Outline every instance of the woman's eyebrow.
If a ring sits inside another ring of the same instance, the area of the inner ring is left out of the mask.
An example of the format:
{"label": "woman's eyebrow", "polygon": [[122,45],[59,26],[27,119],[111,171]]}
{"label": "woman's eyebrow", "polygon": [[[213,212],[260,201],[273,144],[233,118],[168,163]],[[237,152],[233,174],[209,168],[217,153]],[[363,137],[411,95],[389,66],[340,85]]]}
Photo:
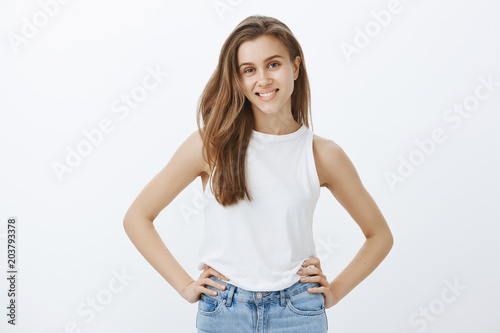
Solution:
{"label": "woman's eyebrow", "polygon": [[[275,55],[271,56],[267,58],[263,61],[264,63],[269,61],[275,58],[283,58],[282,56],[278,55]],[[247,62],[245,63],[240,64],[238,68],[240,68],[245,65],[253,65],[253,63]]]}

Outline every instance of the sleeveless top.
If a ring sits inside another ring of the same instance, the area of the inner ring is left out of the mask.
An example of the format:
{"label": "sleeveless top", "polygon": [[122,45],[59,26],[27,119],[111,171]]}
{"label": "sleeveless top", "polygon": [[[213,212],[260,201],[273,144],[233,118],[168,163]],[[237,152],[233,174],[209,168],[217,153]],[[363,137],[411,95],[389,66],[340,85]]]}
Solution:
{"label": "sleeveless top", "polygon": [[197,270],[203,270],[206,264],[230,279],[227,283],[252,291],[275,291],[287,288],[301,279],[296,273],[300,268],[304,260],[317,256],[312,227],[314,210],[320,195],[320,184],[315,165],[312,143],[314,133],[304,125],[298,130],[290,134],[278,135],[264,133],[252,130],[246,157],[246,174],[247,186],[254,201],[242,200],[233,206],[224,207],[216,201],[211,188],[209,179],[203,194],[204,226],[204,235],[198,254]]}

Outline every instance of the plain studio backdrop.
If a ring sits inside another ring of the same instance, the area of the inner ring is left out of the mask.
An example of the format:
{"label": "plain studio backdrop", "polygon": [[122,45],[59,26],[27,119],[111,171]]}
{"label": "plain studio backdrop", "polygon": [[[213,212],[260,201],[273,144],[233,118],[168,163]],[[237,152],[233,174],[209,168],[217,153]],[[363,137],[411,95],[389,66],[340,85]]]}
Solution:
{"label": "plain studio backdrop", "polygon": [[[227,0],[189,1],[78,1],[44,0],[1,2],[0,149],[0,248],[1,276],[7,276],[8,219],[16,218],[15,327],[9,324],[10,281],[0,278],[1,332],[195,332],[196,303],[188,303],[149,265],[129,240],[122,226],[124,214],[141,189],[164,167],[180,144],[196,129],[196,107],[199,96],[215,68],[222,43],[237,24],[251,14],[274,16],[289,26],[302,45],[311,85],[314,134],[336,141],[351,158],[363,182],[387,219],[396,240],[393,249],[379,267],[337,305],[327,310],[330,332],[345,333],[500,332],[500,293],[499,192],[500,24],[500,3],[492,1],[407,1],[259,1]],[[198,177],[160,214],[154,223],[166,245],[194,280],[201,274],[196,268],[197,252],[204,232],[200,181]],[[314,219],[315,240],[323,271],[331,282],[349,262],[365,241],[361,230],[326,188],[322,188]]]}

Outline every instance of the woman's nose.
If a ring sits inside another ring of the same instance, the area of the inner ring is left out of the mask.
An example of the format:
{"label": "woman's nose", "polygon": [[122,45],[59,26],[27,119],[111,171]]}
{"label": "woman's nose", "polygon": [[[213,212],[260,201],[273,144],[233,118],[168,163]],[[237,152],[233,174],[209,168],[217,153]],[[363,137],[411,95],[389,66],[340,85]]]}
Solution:
{"label": "woman's nose", "polygon": [[258,84],[262,86],[266,86],[270,84],[271,80],[271,79],[266,71],[260,71],[258,75]]}

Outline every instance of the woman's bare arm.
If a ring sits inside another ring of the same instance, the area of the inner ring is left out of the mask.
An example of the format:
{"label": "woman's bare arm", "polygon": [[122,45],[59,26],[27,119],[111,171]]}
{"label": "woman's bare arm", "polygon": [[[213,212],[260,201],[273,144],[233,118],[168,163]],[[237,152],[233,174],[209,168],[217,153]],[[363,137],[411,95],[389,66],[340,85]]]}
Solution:
{"label": "woman's bare arm", "polygon": [[197,129],[180,145],[167,164],[144,188],[133,202],[126,213],[123,222],[124,228],[128,236],[135,246],[144,257],[165,280],[183,297],[184,288],[194,280],[185,271],[167,248],[154,227],[153,222],[158,215],[172,200],[196,178],[205,171],[206,164],[202,156],[202,140]]}
{"label": "woman's bare arm", "polygon": [[394,242],[392,234],[386,221],[375,202],[363,185],[353,164],[342,148],[332,141],[316,136],[315,156],[318,170],[318,176],[322,182],[321,186],[326,186],[359,226],[367,240],[347,267],[331,282],[329,287],[333,294],[336,303],[344,297],[369,275],[374,271],[376,267],[380,264],[390,251]]}

